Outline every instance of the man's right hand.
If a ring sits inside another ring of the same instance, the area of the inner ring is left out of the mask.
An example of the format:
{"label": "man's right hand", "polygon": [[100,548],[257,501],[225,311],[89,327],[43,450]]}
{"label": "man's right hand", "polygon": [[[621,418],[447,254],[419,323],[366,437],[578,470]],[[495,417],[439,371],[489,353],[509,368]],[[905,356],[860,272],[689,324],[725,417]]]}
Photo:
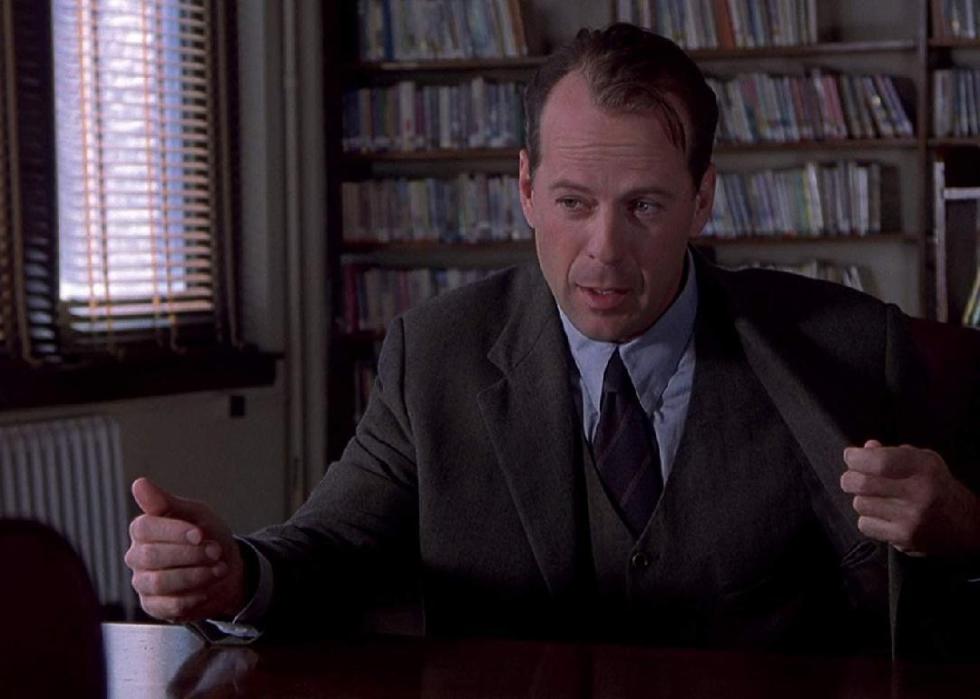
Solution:
{"label": "man's right hand", "polygon": [[132,585],[139,595],[142,608],[153,617],[169,621],[191,621],[205,618],[230,619],[244,607],[247,597],[244,564],[238,547],[229,528],[205,504],[177,497],[160,488],[146,478],[139,478],[132,484],[132,493],[143,514],[135,518],[130,526],[131,544],[125,556],[125,563],[133,570]]}

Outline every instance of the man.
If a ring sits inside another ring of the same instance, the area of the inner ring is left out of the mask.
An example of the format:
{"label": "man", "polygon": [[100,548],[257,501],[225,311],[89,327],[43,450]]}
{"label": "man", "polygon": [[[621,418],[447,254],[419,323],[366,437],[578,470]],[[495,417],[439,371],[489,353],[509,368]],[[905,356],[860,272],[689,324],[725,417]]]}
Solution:
{"label": "man", "polygon": [[890,641],[906,652],[943,652],[966,637],[965,608],[980,596],[964,563],[980,554],[980,501],[937,452],[898,444],[931,445],[932,434],[915,410],[914,372],[897,309],[837,286],[770,272],[722,272],[687,250],[710,216],[715,183],[711,154],[718,107],[698,68],[671,42],[626,24],[585,32],[543,65],[526,92],[527,148],[520,154],[520,199],[535,236],[539,267],[507,271],[412,310],[390,326],[379,362],[378,382],[357,434],[305,504],[289,521],[238,542],[206,506],[177,498],[140,479],[132,490],[145,514],[133,521],[128,562],[145,611],[169,620],[226,619],[292,633],[343,629],[351,615],[391,582],[420,585],[427,632],[614,639],[668,644],[840,652],[887,649]]}

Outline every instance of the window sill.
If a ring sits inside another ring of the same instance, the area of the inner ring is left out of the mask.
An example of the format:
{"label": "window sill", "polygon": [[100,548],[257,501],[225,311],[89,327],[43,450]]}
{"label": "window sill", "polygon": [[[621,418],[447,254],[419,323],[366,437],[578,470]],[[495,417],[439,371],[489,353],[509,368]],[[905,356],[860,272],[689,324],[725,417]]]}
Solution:
{"label": "window sill", "polygon": [[131,399],[206,391],[268,386],[275,382],[278,355],[251,351],[227,352],[174,357],[134,359],[125,362],[109,361],[84,366],[27,368],[22,365],[0,364],[0,411]]}

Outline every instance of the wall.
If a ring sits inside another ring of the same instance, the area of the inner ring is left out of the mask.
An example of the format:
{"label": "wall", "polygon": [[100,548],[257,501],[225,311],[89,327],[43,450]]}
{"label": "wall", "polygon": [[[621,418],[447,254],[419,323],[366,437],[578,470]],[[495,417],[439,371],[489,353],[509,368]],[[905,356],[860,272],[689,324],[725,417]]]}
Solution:
{"label": "wall", "polygon": [[128,485],[136,477],[144,475],[182,495],[207,502],[238,532],[247,532],[283,518],[285,497],[284,468],[284,392],[281,379],[275,386],[234,392],[245,398],[245,416],[238,418],[229,417],[229,392],[204,392],[183,395],[7,413],[0,418],[3,423],[53,419],[76,415],[97,414],[114,416],[120,427],[125,477]]}

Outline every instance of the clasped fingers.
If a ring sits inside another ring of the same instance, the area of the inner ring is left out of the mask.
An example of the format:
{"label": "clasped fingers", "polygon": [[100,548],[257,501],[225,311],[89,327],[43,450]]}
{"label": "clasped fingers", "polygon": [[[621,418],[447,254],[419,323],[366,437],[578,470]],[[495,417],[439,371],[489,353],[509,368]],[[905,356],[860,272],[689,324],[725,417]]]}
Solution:
{"label": "clasped fingers", "polygon": [[180,595],[192,592],[204,592],[207,588],[227,574],[228,570],[227,564],[220,562],[211,566],[196,566],[158,570],[137,570],[133,572],[132,585],[141,597],[154,597]]}
{"label": "clasped fingers", "polygon": [[212,564],[220,559],[222,554],[220,545],[215,542],[205,542],[200,545],[153,543],[143,543],[138,540],[134,540],[127,552],[124,559],[127,566],[134,571],[141,570],[160,570]]}
{"label": "clasped fingers", "polygon": [[130,522],[129,533],[132,541],[183,544],[200,544],[204,537],[201,528],[185,520],[143,514],[137,517]]}

